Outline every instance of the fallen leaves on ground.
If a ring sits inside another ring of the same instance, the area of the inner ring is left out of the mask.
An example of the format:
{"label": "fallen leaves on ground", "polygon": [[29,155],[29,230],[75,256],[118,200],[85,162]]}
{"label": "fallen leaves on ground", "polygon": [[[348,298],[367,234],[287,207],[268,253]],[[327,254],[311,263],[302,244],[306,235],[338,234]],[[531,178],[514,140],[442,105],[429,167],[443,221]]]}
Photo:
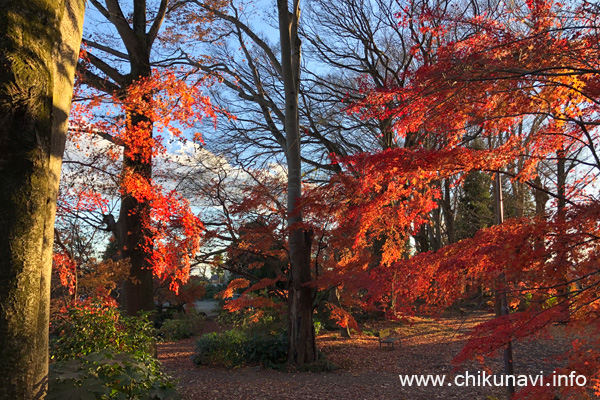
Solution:
{"label": "fallen leaves on ground", "polygon": [[[486,399],[494,396],[500,398],[504,397],[505,388],[495,387],[420,386],[401,386],[398,374],[439,374],[447,376],[446,382],[451,382],[455,374],[467,370],[474,374],[483,370],[483,366],[476,362],[462,367],[454,373],[451,361],[464,345],[464,334],[475,325],[491,317],[489,314],[477,313],[466,317],[449,317],[436,319],[422,318],[413,318],[407,323],[381,322],[366,326],[364,332],[374,332],[386,328],[397,329],[402,339],[401,345],[392,347],[385,344],[380,350],[378,338],[364,333],[356,334],[350,339],[342,338],[338,333],[328,332],[318,337],[318,346],[328,359],[342,368],[334,372],[312,373],[286,373],[252,367],[247,367],[230,370],[195,366],[191,360],[194,350],[195,338],[159,344],[159,357],[166,371],[179,380],[178,389],[183,399],[232,399],[331,399],[335,398],[423,400],[430,399]],[[561,361],[555,356],[568,350],[570,340],[561,335],[561,327],[555,327],[555,339],[538,339],[515,344],[515,374],[539,374],[541,370],[550,373]],[[501,355],[494,359],[486,360],[485,366],[490,373],[501,373]],[[207,321],[206,332],[220,329],[213,321]]]}

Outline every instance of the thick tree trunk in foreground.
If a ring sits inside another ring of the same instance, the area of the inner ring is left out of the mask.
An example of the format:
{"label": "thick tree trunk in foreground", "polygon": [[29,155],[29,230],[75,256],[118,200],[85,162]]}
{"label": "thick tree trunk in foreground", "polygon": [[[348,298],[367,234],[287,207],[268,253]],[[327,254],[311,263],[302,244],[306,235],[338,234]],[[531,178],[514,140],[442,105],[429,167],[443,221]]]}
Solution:
{"label": "thick tree trunk in foreground", "polygon": [[285,97],[285,127],[287,147],[288,181],[288,199],[287,203],[288,217],[288,226],[292,227],[289,236],[289,246],[290,268],[288,287],[288,363],[299,365],[316,361],[317,354],[312,316],[313,310],[313,302],[312,289],[304,285],[312,280],[310,265],[312,235],[300,227],[292,228],[302,222],[302,214],[297,205],[301,195],[301,176],[300,139],[298,117],[298,102],[300,59],[300,40],[298,36],[298,22],[300,15],[299,0],[294,0],[293,10],[290,14],[287,0],[277,0],[281,48],[281,60]]}
{"label": "thick tree trunk in foreground", "polygon": [[84,8],[84,0],[57,1],[14,1],[0,0],[0,399],[30,399],[43,398],[47,390],[49,303],[55,209],[76,62],[78,57]]}

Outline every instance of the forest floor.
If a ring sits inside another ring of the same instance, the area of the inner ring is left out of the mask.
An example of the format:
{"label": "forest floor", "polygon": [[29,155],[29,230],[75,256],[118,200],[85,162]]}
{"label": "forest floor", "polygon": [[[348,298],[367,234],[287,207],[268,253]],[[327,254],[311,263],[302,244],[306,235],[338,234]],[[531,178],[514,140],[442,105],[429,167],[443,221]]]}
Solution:
{"label": "forest floor", "polygon": [[[381,322],[365,326],[363,332],[374,331],[384,328],[397,328],[402,338],[401,346],[379,348],[378,338],[364,334],[356,334],[350,339],[345,339],[332,332],[319,335],[317,341],[318,348],[326,354],[328,360],[342,368],[333,372],[307,373],[280,372],[253,367],[238,368],[233,370],[195,366],[191,359],[194,352],[195,338],[159,344],[159,358],[166,372],[178,379],[178,391],[183,399],[197,400],[238,399],[403,399],[411,400],[448,399],[484,399],[505,398],[505,387],[461,387],[454,385],[454,377],[467,371],[475,376],[485,368],[476,361],[455,371],[452,361],[465,344],[464,334],[476,325],[490,318],[490,314],[479,312],[467,316],[432,319],[426,318],[412,318],[410,323]],[[560,326],[552,327],[552,339],[537,339],[514,343],[514,356],[515,374],[549,374],[563,363],[558,355],[565,353],[569,349],[571,340],[565,337]],[[447,377],[443,386],[402,386],[398,374],[439,374]],[[500,374],[502,370],[502,355],[494,359],[485,359],[485,365],[487,373]],[[214,321],[208,320],[202,333],[221,330]]]}

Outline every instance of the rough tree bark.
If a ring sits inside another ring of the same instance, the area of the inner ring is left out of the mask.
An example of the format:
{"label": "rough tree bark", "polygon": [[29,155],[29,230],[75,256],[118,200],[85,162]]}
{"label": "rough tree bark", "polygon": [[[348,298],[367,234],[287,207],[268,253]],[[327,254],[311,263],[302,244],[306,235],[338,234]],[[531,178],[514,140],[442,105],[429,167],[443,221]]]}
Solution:
{"label": "rough tree bark", "polygon": [[298,24],[300,16],[299,0],[294,0],[292,12],[289,11],[287,0],[277,0],[281,51],[281,60],[285,97],[285,127],[287,147],[288,181],[288,199],[287,203],[288,217],[288,224],[291,228],[289,236],[289,247],[290,269],[288,285],[288,363],[299,365],[316,361],[317,355],[312,315],[313,311],[313,290],[305,285],[311,280],[311,270],[310,266],[312,235],[297,225],[302,222],[302,214],[298,204],[301,194],[301,156],[298,114],[298,100],[300,69],[300,40],[298,36]]}
{"label": "rough tree bark", "polygon": [[16,1],[0,0],[0,399],[29,399],[44,398],[47,389],[49,306],[55,209],[73,85],[75,66],[78,59],[85,0],[40,1]]}

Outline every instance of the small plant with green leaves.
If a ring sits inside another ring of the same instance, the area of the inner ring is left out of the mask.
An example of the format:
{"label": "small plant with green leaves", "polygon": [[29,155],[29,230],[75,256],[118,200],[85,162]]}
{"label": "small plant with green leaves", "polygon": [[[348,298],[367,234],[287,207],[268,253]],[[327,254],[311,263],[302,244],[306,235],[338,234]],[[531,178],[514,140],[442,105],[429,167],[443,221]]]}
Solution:
{"label": "small plant with green leaves", "polygon": [[252,364],[260,364],[265,367],[270,368],[279,368],[279,366],[285,363],[287,358],[288,342],[286,333],[282,332],[275,335],[263,334],[251,336],[244,345],[244,357],[246,362]]}
{"label": "small plant with green leaves", "polygon": [[132,353],[138,351],[152,353],[154,344],[154,329],[149,320],[149,314],[143,314],[138,317],[129,317],[121,315],[115,304],[103,302],[97,298],[66,309],[66,317],[53,322],[51,340],[51,355],[53,360],[63,360],[70,359],[96,352],[105,351]]}
{"label": "small plant with green leaves", "polygon": [[374,337],[378,337],[378,330],[374,329],[363,329],[362,332],[364,335]]}
{"label": "small plant with green leaves", "polygon": [[315,335],[319,335],[319,334],[323,328],[323,325],[321,321],[314,321],[314,325]]}
{"label": "small plant with green leaves", "polygon": [[48,399],[129,399],[150,400],[171,399],[176,397],[171,378],[161,372],[159,362],[151,356],[154,350],[154,329],[147,313],[134,317],[123,316],[112,302],[99,299],[92,299],[65,310],[66,317],[54,322],[51,346],[52,362],[50,366]]}
{"label": "small plant with green leaves", "polygon": [[161,372],[158,361],[142,351],[133,354],[123,353],[113,353],[108,351],[90,353],[75,359],[58,361],[50,364],[48,400],[55,400],[69,399],[73,400],[118,399],[161,400],[178,398],[177,397],[171,378]]}

